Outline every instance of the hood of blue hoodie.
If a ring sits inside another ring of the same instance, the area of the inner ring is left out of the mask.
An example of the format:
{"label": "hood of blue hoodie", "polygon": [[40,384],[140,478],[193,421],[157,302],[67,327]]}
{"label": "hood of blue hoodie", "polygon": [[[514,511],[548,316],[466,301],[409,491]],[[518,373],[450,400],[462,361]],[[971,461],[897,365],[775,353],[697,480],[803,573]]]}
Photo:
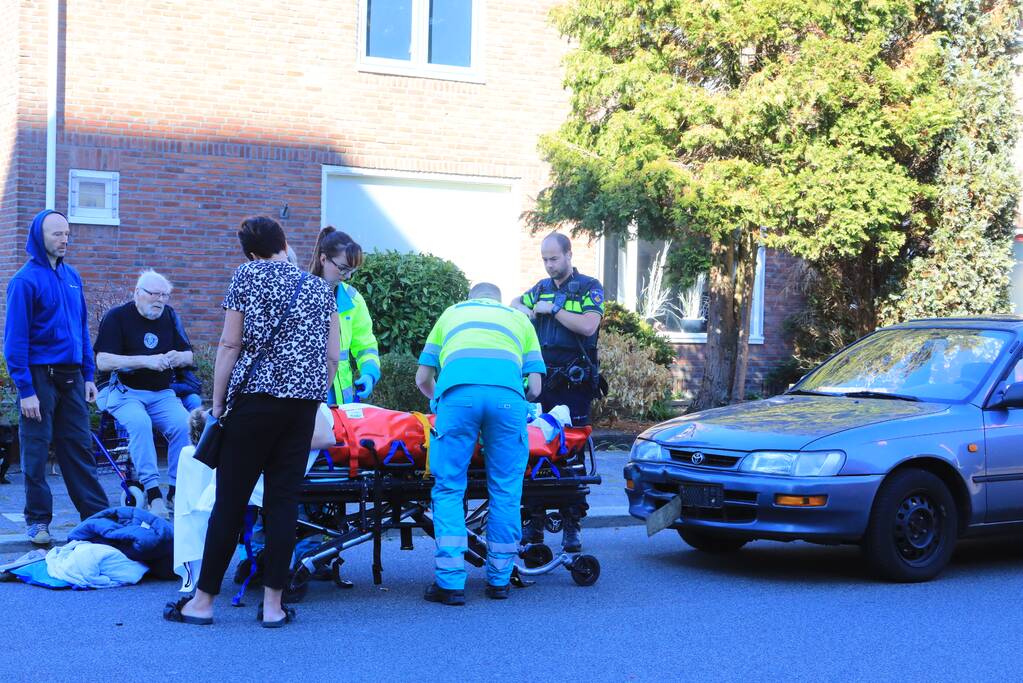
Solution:
{"label": "hood of blue hoodie", "polygon": [[[56,214],[66,218],[62,212],[48,209],[40,212],[34,217],[29,230],[26,246],[26,251],[33,261],[40,265],[50,267],[48,255],[46,251],[42,228],[45,218],[52,214]],[[59,266],[63,259],[59,258],[56,264]]]}

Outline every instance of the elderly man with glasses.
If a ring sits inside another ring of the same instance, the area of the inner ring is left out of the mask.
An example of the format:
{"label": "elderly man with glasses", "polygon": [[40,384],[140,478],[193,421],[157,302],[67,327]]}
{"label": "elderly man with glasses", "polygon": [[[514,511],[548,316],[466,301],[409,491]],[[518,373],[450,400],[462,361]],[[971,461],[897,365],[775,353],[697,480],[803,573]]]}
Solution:
{"label": "elderly man with glasses", "polygon": [[[146,492],[147,504],[152,512],[166,516],[173,508],[177,463],[181,449],[189,444],[188,413],[171,387],[175,369],[193,365],[191,346],[174,311],[167,303],[173,288],[167,278],[152,270],[146,270],[138,278],[132,301],[110,309],[101,321],[95,346],[97,369],[109,378],[97,404],[112,415],[128,433],[130,455]],[[166,502],[159,486],[160,482],[153,432],[155,426],[168,441],[168,476],[170,485]]]}

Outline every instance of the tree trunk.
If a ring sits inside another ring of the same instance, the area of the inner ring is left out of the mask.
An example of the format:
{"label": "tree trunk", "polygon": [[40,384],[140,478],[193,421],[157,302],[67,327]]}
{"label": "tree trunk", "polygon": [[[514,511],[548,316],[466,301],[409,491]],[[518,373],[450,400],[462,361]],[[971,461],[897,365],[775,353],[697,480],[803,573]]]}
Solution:
{"label": "tree trunk", "polygon": [[736,265],[735,284],[736,317],[738,321],[736,355],[730,399],[733,402],[743,401],[745,397],[745,389],[749,352],[749,334],[756,270],[756,259],[758,247],[754,230],[743,230],[738,238],[739,246]]}
{"label": "tree trunk", "polygon": [[711,245],[711,263],[708,279],[708,319],[707,342],[705,348],[705,369],[699,390],[689,408],[690,412],[726,405],[729,401],[733,381],[736,356],[738,323],[735,304],[735,235],[713,241]]}

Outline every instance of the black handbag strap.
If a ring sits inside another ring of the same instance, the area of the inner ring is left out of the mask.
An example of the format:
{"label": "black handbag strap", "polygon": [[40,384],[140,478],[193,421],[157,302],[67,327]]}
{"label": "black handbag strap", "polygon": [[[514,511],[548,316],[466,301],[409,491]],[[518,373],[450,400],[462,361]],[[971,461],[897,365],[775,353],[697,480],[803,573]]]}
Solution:
{"label": "black handbag strap", "polygon": [[231,399],[240,392],[244,388],[254,372],[263,361],[270,349],[274,340],[281,329],[285,321],[289,318],[304,282],[308,276],[308,272],[302,272],[300,279],[293,292],[287,307],[268,337],[266,343],[263,348],[253,361],[245,375],[235,390],[234,394],[227,397],[225,414],[221,419],[226,416],[231,407]]}

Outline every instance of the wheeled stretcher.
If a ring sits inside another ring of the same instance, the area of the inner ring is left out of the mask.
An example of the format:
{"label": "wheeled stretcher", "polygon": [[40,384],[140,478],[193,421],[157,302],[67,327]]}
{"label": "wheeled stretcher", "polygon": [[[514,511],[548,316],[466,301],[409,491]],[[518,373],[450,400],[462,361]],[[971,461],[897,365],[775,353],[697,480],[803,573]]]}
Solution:
{"label": "wheeled stretcher", "polygon": [[[292,602],[302,598],[312,577],[329,570],[338,586],[350,585],[341,576],[344,551],[364,543],[373,543],[373,583],[382,583],[382,539],[387,532],[398,530],[403,551],[413,549],[413,531],[417,528],[432,538],[435,532],[430,510],[432,479],[429,468],[429,446],[434,416],[357,406],[332,407],[337,445],[308,472],[299,498],[304,512],[299,519],[298,537],[303,548],[314,538],[320,542],[299,557],[286,592]],[[599,484],[589,427],[555,429],[554,439],[548,440],[538,426],[529,425],[530,457],[524,476],[522,504],[548,509],[547,529],[558,531],[557,509],[573,505],[584,507],[590,486]],[[594,556],[575,553],[554,553],[546,544],[521,545],[512,576],[512,584],[521,587],[527,584],[527,578],[565,567],[578,585],[591,586],[599,578],[600,564]],[[464,558],[476,567],[484,566],[486,555],[485,531],[488,507],[484,449],[478,447],[470,465],[465,500],[466,522],[469,549]]]}

